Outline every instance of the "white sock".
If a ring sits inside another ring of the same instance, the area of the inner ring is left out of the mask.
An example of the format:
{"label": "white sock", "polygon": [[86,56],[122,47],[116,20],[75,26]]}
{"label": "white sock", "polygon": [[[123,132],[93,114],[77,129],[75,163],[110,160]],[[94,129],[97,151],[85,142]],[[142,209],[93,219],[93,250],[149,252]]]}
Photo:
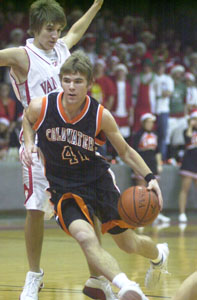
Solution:
{"label": "white sock", "polygon": [[128,278],[125,273],[120,273],[114,277],[112,281],[113,282],[111,283],[120,289],[125,285],[130,284],[131,282]]}
{"label": "white sock", "polygon": [[162,258],[163,260],[163,256],[162,251],[161,253],[158,247],[157,248],[159,253],[157,258],[153,260],[150,260],[155,264],[159,264],[157,263],[161,262]]}

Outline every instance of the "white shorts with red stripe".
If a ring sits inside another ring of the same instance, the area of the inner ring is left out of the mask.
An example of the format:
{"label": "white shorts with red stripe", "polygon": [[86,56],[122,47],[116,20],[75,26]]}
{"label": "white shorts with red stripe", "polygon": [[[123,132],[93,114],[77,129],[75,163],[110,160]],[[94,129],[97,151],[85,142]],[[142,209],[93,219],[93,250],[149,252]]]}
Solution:
{"label": "white shorts with red stripe", "polygon": [[22,154],[24,150],[24,148],[22,144],[19,151],[19,152],[22,165],[23,177],[24,191],[25,197],[26,199],[24,204],[27,210],[37,210],[45,212],[45,216],[43,217],[47,220],[50,219],[53,215],[53,206],[50,202],[49,200],[50,196],[50,193],[45,190],[49,187],[49,184],[44,174],[44,168],[43,163],[41,158],[37,153],[33,153],[32,156],[34,165],[28,168],[24,163],[22,160]]}

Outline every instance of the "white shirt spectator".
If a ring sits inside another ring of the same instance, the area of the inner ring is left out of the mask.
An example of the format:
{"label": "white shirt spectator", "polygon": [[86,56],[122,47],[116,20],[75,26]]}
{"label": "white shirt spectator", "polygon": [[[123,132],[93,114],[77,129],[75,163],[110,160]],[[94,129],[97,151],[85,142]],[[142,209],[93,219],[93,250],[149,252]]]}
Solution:
{"label": "white shirt spectator", "polygon": [[195,86],[189,86],[191,87],[187,87],[186,96],[186,104],[190,106],[194,106],[197,107],[197,87]]}
{"label": "white shirt spectator", "polygon": [[170,101],[170,97],[162,97],[162,94],[164,91],[173,92],[174,88],[174,82],[172,78],[168,75],[167,74],[164,74],[160,75],[156,75],[155,81],[156,99],[156,114],[167,113],[170,111],[170,106],[169,108]]}

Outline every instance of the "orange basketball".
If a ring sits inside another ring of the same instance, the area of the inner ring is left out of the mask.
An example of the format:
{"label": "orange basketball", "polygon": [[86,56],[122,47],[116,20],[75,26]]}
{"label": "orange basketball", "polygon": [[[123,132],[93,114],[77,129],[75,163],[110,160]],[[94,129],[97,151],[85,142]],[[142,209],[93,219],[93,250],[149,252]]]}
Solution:
{"label": "orange basketball", "polygon": [[143,227],[147,225],[152,223],[159,214],[159,201],[157,196],[155,192],[147,190],[147,188],[143,186],[134,186],[125,190],[122,194],[118,202],[118,210],[121,218],[127,223],[135,227]]}

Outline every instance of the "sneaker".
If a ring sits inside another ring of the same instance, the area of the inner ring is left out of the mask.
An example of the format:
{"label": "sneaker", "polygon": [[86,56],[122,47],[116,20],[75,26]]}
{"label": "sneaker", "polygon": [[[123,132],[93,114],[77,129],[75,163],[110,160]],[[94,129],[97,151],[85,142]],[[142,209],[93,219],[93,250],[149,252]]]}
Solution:
{"label": "sneaker", "polygon": [[43,287],[44,286],[42,282],[44,274],[43,270],[42,269],[40,273],[38,273],[29,271],[26,276],[25,284],[22,292],[19,299],[22,300],[38,300],[38,293]]}
{"label": "sneaker", "polygon": [[187,217],[185,213],[181,213],[180,215],[179,213],[179,222],[186,223],[187,221]]}
{"label": "sneaker", "polygon": [[145,284],[146,288],[151,289],[155,289],[157,286],[160,280],[161,274],[169,274],[167,270],[167,264],[168,262],[169,250],[167,242],[162,244],[157,244],[157,246],[160,252],[162,252],[162,261],[156,264],[151,261],[150,262],[150,266],[146,274],[145,280]]}
{"label": "sneaker", "polygon": [[137,283],[133,281],[130,281],[132,282],[128,285],[123,286],[123,288],[121,288],[118,294],[118,299],[123,300],[148,300],[148,299],[144,294]]}
{"label": "sneaker", "polygon": [[156,220],[161,221],[159,222],[164,222],[165,223],[170,222],[170,218],[163,215],[164,214],[159,213],[159,215],[158,215]]}
{"label": "sneaker", "polygon": [[181,232],[184,232],[187,226],[187,223],[183,223],[183,222],[178,225],[178,226]]}
{"label": "sneaker", "polygon": [[83,293],[90,298],[94,299],[105,300],[118,300],[116,296],[114,294],[111,288],[109,281],[102,276],[98,277],[91,277],[87,280],[83,289]]}

